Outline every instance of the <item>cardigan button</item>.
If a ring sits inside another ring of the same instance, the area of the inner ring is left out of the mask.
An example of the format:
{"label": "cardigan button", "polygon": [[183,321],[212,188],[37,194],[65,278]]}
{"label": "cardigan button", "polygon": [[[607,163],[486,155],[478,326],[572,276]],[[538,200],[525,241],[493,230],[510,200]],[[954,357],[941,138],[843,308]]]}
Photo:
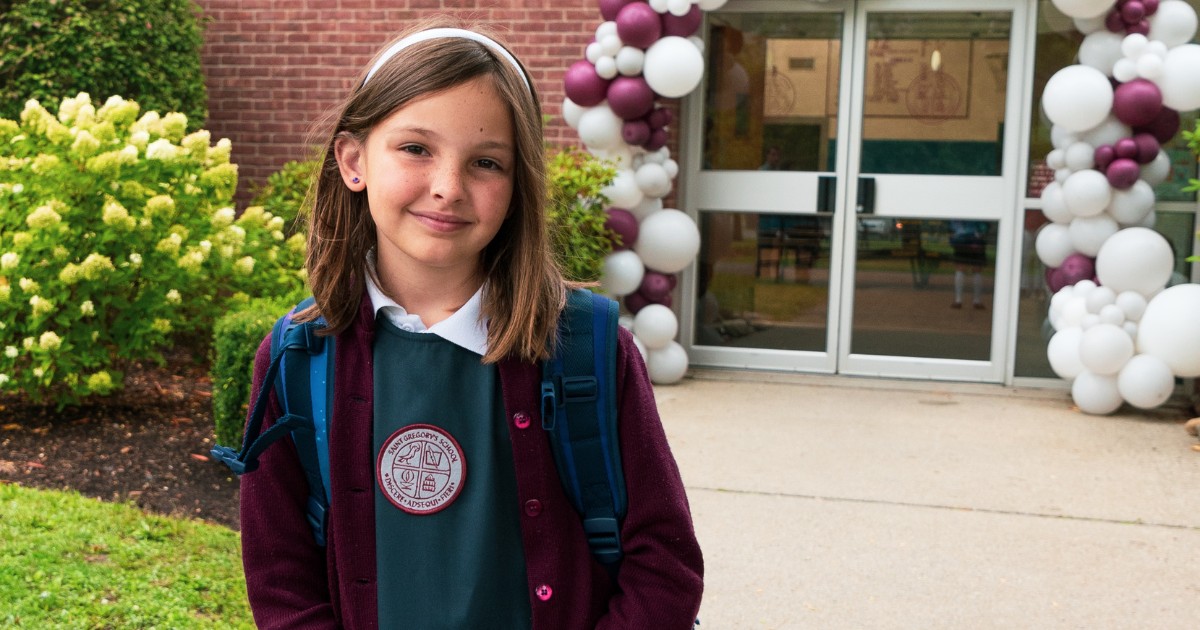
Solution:
{"label": "cardigan button", "polygon": [[519,429],[525,429],[529,427],[531,423],[529,415],[524,412],[518,412],[514,415],[513,419],[515,426]]}
{"label": "cardigan button", "polygon": [[536,499],[527,500],[524,505],[526,514],[531,517],[537,517],[542,511],[542,505],[540,501]]}
{"label": "cardigan button", "polygon": [[551,587],[545,583],[535,588],[535,593],[539,600],[545,602],[551,599],[553,591]]}

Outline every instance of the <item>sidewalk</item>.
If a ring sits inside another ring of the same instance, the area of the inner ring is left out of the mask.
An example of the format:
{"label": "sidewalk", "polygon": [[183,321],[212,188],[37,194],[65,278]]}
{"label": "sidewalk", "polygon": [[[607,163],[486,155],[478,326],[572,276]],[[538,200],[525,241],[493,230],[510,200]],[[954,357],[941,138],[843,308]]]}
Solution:
{"label": "sidewalk", "polygon": [[700,628],[932,629],[937,628],[1200,628],[1200,454],[1190,447],[1200,442],[1184,431],[1185,399],[1151,411],[1125,409],[1111,417],[1088,416],[1072,409],[1069,392],[981,385],[695,370],[683,383],[656,388],[660,411],[687,488],[706,561],[706,590]]}

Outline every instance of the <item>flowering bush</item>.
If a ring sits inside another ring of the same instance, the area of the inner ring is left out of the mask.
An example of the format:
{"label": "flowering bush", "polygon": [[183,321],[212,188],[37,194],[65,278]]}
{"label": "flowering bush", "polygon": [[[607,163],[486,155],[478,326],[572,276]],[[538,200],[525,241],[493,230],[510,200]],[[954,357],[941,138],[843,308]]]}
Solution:
{"label": "flowering bush", "polygon": [[86,93],[63,100],[55,116],[34,99],[26,103],[19,122],[0,118],[0,349],[0,392],[22,391],[35,403],[50,399],[63,405],[93,394],[105,395],[121,387],[124,362],[146,359],[161,360],[161,350],[182,334],[205,339],[209,323],[232,302],[245,302],[252,296],[279,296],[304,293],[304,236],[284,237],[282,219],[252,206],[238,218],[231,204],[238,177],[227,138],[212,144],[209,131],[188,132],[184,114],[140,113],[138,104],[114,96],[97,109]]}

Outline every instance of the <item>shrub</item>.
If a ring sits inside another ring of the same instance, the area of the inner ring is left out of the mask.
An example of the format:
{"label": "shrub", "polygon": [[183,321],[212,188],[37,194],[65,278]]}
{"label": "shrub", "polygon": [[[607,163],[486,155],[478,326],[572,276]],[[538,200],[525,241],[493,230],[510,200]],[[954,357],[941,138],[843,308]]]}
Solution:
{"label": "shrub", "polygon": [[15,118],[28,98],[51,102],[66,94],[86,92],[102,97],[118,95],[137,101],[148,110],[183,112],[197,130],[206,118],[206,93],[200,59],[203,34],[198,8],[191,0],[96,0],[49,2],[42,0],[20,0],[5,3],[0,13],[0,117]]}
{"label": "shrub", "polygon": [[251,390],[254,356],[260,343],[270,331],[277,318],[295,304],[278,300],[253,300],[244,306],[220,318],[213,328],[212,396],[213,416],[217,443],[234,447],[241,443]]}
{"label": "shrub", "polygon": [[138,104],[114,96],[97,110],[86,93],[63,101],[56,116],[31,99],[21,114],[21,123],[0,119],[0,233],[0,391],[21,391],[36,403],[51,397],[62,406],[93,394],[106,394],[122,387],[121,370],[126,361],[161,358],[160,350],[184,335],[207,339],[207,325],[231,303],[244,303],[251,297],[303,293],[303,237],[284,238],[283,220],[251,207],[238,219],[230,203],[237,183],[237,167],[229,162],[230,143],[224,139],[212,145],[207,130],[186,134],[186,117],[178,113],[139,112]]}
{"label": "shrub", "polygon": [[607,215],[605,211],[606,200],[600,190],[615,178],[615,168],[591,155],[572,147],[550,150],[547,161],[548,199],[548,213],[552,246],[567,279],[587,282],[598,281],[602,273],[604,259],[612,250],[615,237],[605,226]]}
{"label": "shrub", "polygon": [[285,232],[289,235],[302,230],[298,218],[307,213],[308,192],[320,165],[320,160],[292,161],[285,163],[281,169],[271,174],[263,185],[258,188],[250,204],[261,206],[267,211],[285,220]]}

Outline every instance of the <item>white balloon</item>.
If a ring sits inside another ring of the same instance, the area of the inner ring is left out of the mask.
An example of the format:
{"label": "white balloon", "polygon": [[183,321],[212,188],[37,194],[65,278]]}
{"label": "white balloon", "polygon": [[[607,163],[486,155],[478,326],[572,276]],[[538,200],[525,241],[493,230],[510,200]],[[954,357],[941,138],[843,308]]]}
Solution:
{"label": "white balloon", "polygon": [[679,174],[679,164],[674,160],[668,158],[662,162],[662,166],[666,171],[669,178],[674,179]]}
{"label": "white balloon", "polygon": [[631,165],[633,161],[632,152],[632,147],[622,143],[611,149],[605,150],[592,150],[593,155],[601,159],[609,161],[618,170],[627,170],[632,168]]}
{"label": "white balloon", "polygon": [[672,342],[662,349],[648,349],[647,368],[652,384],[672,384],[681,380],[686,373],[688,365],[688,358],[686,352],[681,345],[676,342]]}
{"label": "white balloon", "polygon": [[1165,59],[1156,55],[1146,54],[1138,58],[1136,65],[1136,69],[1137,75],[1153,81],[1158,81],[1163,75]]}
{"label": "white balloon", "polygon": [[601,46],[598,42],[591,42],[585,49],[585,58],[594,65],[600,58],[604,56],[603,50]]}
{"label": "white balloon", "polygon": [[1132,338],[1136,340],[1138,336],[1139,323],[1126,320],[1122,325],[1123,330]]}
{"label": "white balloon", "polygon": [[599,42],[610,36],[618,36],[618,27],[615,21],[605,21],[598,25],[595,31],[595,41]]}
{"label": "white balloon", "polygon": [[1148,297],[1165,287],[1174,269],[1174,259],[1169,242],[1156,231],[1141,227],[1131,227],[1117,232],[1104,243],[1096,256],[1096,273],[1100,283],[1115,292],[1135,291]]}
{"label": "white balloon", "polygon": [[1118,140],[1133,136],[1131,128],[1123,123],[1114,115],[1110,114],[1097,124],[1079,134],[1077,141],[1083,141],[1095,147],[1115,144]]}
{"label": "white balloon", "polygon": [[1092,217],[1101,214],[1111,201],[1113,188],[1109,183],[1106,176],[1098,171],[1090,169],[1073,172],[1062,185],[1064,200],[1071,213],[1079,217]]}
{"label": "white balloon", "polygon": [[637,184],[634,171],[626,169],[620,169],[616,174],[612,182],[608,185],[601,189],[601,193],[610,201],[611,205],[620,208],[633,208],[643,201],[644,196]]}
{"label": "white balloon", "polygon": [[[1057,170],[1067,168],[1066,151],[1065,149],[1054,149],[1047,154],[1046,159],[1046,165],[1053,169]],[[1074,146],[1073,144],[1068,146]]]}
{"label": "white balloon", "polygon": [[1035,241],[1035,249],[1039,258],[1045,266],[1053,268],[1059,267],[1067,257],[1075,251],[1072,245],[1068,226],[1057,223],[1050,223],[1040,228]]}
{"label": "white balloon", "polygon": [[655,10],[657,13],[662,14],[667,13],[669,9],[669,0],[648,0],[648,3],[654,11]]}
{"label": "white balloon", "polygon": [[634,206],[627,209],[640,221],[656,212],[663,209],[663,202],[661,198],[644,198],[641,202]]}
{"label": "white balloon", "polygon": [[1083,39],[1079,49],[1079,59],[1080,63],[1097,69],[1107,75],[1111,74],[1115,63],[1125,56],[1122,47],[1123,37],[1119,34],[1110,32],[1106,30],[1090,33]]}
{"label": "white balloon", "polygon": [[1076,378],[1072,385],[1072,397],[1075,403],[1083,412],[1094,415],[1107,415],[1119,409],[1123,401],[1117,386],[1117,378],[1112,375],[1098,375],[1085,371]]}
{"label": "white balloon", "polygon": [[1126,320],[1136,322],[1140,320],[1144,313],[1148,303],[1146,298],[1141,294],[1136,291],[1123,291],[1118,294],[1114,303],[1122,309]]}
{"label": "white balloon", "polygon": [[1047,117],[1053,122],[1073,131],[1082,132],[1101,124],[1112,110],[1114,91],[1107,74],[1089,66],[1076,64],[1062,69],[1052,76],[1047,83],[1042,96],[1042,104]]}
{"label": "white balloon", "polygon": [[590,149],[610,149],[623,142],[622,134],[623,120],[612,111],[605,102],[584,111],[579,118],[578,131],[581,141]]}
{"label": "white balloon", "polygon": [[687,38],[689,42],[691,42],[702,54],[705,50],[705,41],[700,37],[696,35],[693,35]]}
{"label": "white balloon", "polygon": [[1071,297],[1064,305],[1062,311],[1062,321],[1065,327],[1082,327],[1086,318],[1089,314],[1086,307],[1086,301],[1085,297],[1076,295]]}
{"label": "white balloon", "polygon": [[1139,33],[1132,33],[1123,38],[1120,46],[1122,55],[1134,59],[1141,56],[1146,50],[1150,40],[1144,35]]}
{"label": "white balloon", "polygon": [[644,65],[645,55],[644,51],[638,48],[630,46],[624,46],[617,54],[615,58],[618,71],[625,76],[635,76],[641,73]]}
{"label": "white balloon", "polygon": [[697,226],[689,216],[677,209],[664,209],[648,216],[639,223],[639,236],[634,248],[648,268],[664,273],[673,273],[683,270],[692,262],[699,250],[700,244],[700,235]]}
{"label": "white balloon", "polygon": [[1162,94],[1164,106],[1182,112],[1200,108],[1200,44],[1184,44],[1170,50],[1163,65],[1162,75],[1157,82]]}
{"label": "white balloon", "polygon": [[[1125,317],[1124,313],[1120,307],[1114,304],[1109,304],[1102,307],[1098,315],[1100,323],[1110,324],[1116,326],[1123,326],[1125,322]],[[1131,340],[1134,337],[1130,335]]]}
{"label": "white balloon", "polygon": [[1079,351],[1084,332],[1080,327],[1066,327],[1053,335],[1047,347],[1047,356],[1054,372],[1060,377],[1066,380],[1072,380],[1085,370],[1081,360]]}
{"label": "white balloon", "polygon": [[1115,303],[1116,295],[1112,289],[1106,286],[1099,286],[1089,292],[1085,298],[1087,309],[1089,313],[1099,314],[1104,307]]}
{"label": "white balloon", "polygon": [[1155,202],[1155,194],[1153,189],[1148,183],[1139,179],[1133,186],[1125,190],[1115,189],[1112,194],[1112,199],[1106,212],[1121,224],[1126,225],[1134,225],[1142,221],[1154,206]]}
{"label": "white balloon", "polygon": [[1140,354],[1131,358],[1118,374],[1117,381],[1118,390],[1123,399],[1136,407],[1147,409],[1158,407],[1168,400],[1174,391],[1175,377],[1167,364],[1160,359],[1151,355]]}
{"label": "white balloon", "polygon": [[1156,40],[1150,40],[1148,43],[1144,54],[1151,54],[1165,59],[1170,47],[1165,44],[1164,42]]}
{"label": "white balloon", "polygon": [[1086,299],[1087,295],[1093,290],[1097,288],[1097,284],[1089,279],[1085,279],[1078,282],[1072,287],[1075,295]]}
{"label": "white balloon", "polygon": [[644,343],[635,336],[633,338],[636,347],[638,351],[642,358],[643,363],[647,362],[648,354],[648,350],[645,346]]}
{"label": "white balloon", "polygon": [[678,331],[678,321],[670,308],[659,304],[650,304],[639,310],[634,319],[634,325],[633,332],[645,345],[648,349],[653,350],[664,348],[672,342]]}
{"label": "white balloon", "polygon": [[1055,171],[1055,181],[1061,184],[1065,182],[1073,172],[1073,171],[1064,167],[1063,169],[1059,169]]}
{"label": "white balloon", "polygon": [[681,17],[685,15],[690,11],[692,3],[691,0],[668,0],[668,11],[673,15]]}
{"label": "white balloon", "polygon": [[[644,78],[655,93],[667,98],[678,98],[690,93],[699,85],[704,73],[704,61],[702,53],[687,39],[676,36],[667,36],[661,38],[647,49],[643,71]],[[1111,106],[1111,89],[1109,108]]]}
{"label": "white balloon", "polygon": [[1131,81],[1139,77],[1138,62],[1128,58],[1123,58],[1115,61],[1112,71],[1112,76],[1118,81],[1123,83]]}
{"label": "white balloon", "polygon": [[639,256],[631,250],[621,250],[609,254],[604,261],[601,282],[602,289],[613,296],[624,296],[637,291],[644,276],[645,268]]}
{"label": "white balloon", "polygon": [[1085,332],[1101,323],[1099,316],[1097,314],[1089,313],[1082,318],[1081,327]]}
{"label": "white balloon", "polygon": [[579,125],[580,119],[587,108],[582,107],[572,101],[568,98],[564,98],[562,106],[562,114],[564,119],[570,127],[577,130]]}
{"label": "white balloon", "polygon": [[1118,224],[1110,215],[1102,214],[1091,217],[1079,217],[1073,220],[1068,229],[1072,244],[1075,250],[1088,256],[1095,257],[1104,243],[1120,229]]}
{"label": "white balloon", "polygon": [[1200,328],[1196,321],[1196,314],[1200,312],[1200,284],[1180,284],[1165,289],[1150,300],[1139,322],[1137,346],[1140,353],[1153,355],[1163,360],[1175,375],[1186,378],[1200,376]]}
{"label": "white balloon", "polygon": [[618,319],[618,324],[623,328],[632,332],[634,320],[633,316],[626,314],[621,314]]}
{"label": "white balloon", "polygon": [[671,179],[666,170],[662,165],[654,163],[645,163],[635,171],[635,179],[642,192],[648,197],[663,198],[672,191]]}
{"label": "white balloon", "polygon": [[1052,0],[1052,2],[1063,14],[1073,18],[1094,18],[1104,14],[1114,5],[1114,0]]}
{"label": "white balloon", "polygon": [[711,11],[721,8],[728,0],[697,0],[698,6],[704,11]]}
{"label": "white balloon", "polygon": [[614,33],[605,35],[602,39],[597,39],[605,56],[615,57],[623,45],[624,45],[618,34],[614,32]]}
{"label": "white balloon", "polygon": [[1042,212],[1052,222],[1065,225],[1070,223],[1074,216],[1067,207],[1062,190],[1062,185],[1058,182],[1052,182],[1043,189],[1041,196],[1042,204]]}
{"label": "white balloon", "polygon": [[1065,166],[1075,171],[1082,171],[1086,169],[1092,169],[1095,165],[1094,155],[1095,153],[1095,148],[1085,142],[1076,142],[1068,147],[1065,152]]}
{"label": "white balloon", "polygon": [[1080,360],[1087,370],[1100,375],[1116,375],[1134,354],[1134,340],[1120,327],[1112,324],[1098,323],[1085,331],[1080,344]]}
{"label": "white balloon", "polygon": [[1181,0],[1165,0],[1159,4],[1157,12],[1149,18],[1150,31],[1149,39],[1159,41],[1171,48],[1190,42],[1196,34],[1198,24],[1196,11],[1187,3]]}
{"label": "white balloon", "polygon": [[1057,149],[1063,149],[1078,141],[1078,136],[1073,132],[1059,125],[1053,125],[1051,128],[1051,137],[1052,145]]}
{"label": "white balloon", "polygon": [[618,70],[615,58],[609,55],[603,55],[595,62],[595,71],[597,75],[604,79],[614,79],[618,74]]}
{"label": "white balloon", "polygon": [[1141,179],[1145,181],[1151,186],[1156,186],[1169,178],[1172,170],[1172,164],[1170,158],[1165,151],[1160,150],[1160,152],[1152,162],[1141,167]]}
{"label": "white balloon", "polygon": [[1156,223],[1156,210],[1152,209],[1140,223],[1135,227],[1144,227],[1148,228],[1153,229]]}

